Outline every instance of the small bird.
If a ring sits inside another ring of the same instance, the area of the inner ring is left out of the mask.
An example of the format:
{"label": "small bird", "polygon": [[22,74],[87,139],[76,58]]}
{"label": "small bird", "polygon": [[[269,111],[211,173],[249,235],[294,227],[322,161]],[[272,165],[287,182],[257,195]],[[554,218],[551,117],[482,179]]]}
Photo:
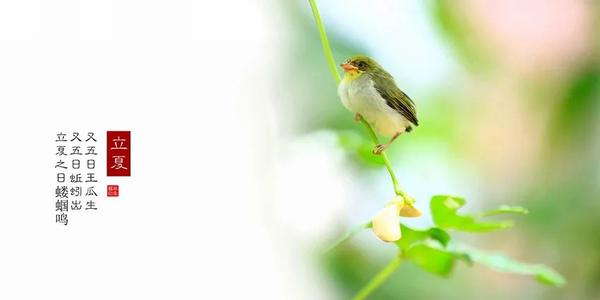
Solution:
{"label": "small bird", "polygon": [[344,71],[345,75],[338,87],[338,93],[344,106],[350,111],[355,113],[355,120],[359,121],[362,117],[379,133],[390,138],[387,143],[376,145],[373,150],[373,154],[380,154],[389,147],[400,134],[412,131],[412,125],[418,126],[415,104],[408,96],[397,87],[393,77],[374,60],[366,56],[358,55],[350,58],[340,65]]}

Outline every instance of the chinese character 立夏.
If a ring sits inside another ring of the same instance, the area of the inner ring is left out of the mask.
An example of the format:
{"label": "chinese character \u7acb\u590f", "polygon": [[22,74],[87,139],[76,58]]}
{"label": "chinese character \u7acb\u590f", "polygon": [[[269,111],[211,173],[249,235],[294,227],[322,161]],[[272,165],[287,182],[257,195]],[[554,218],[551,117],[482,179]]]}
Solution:
{"label": "chinese character \u7acb\u590f", "polygon": [[67,154],[65,152],[65,147],[67,146],[62,145],[58,145],[57,148],[57,153],[55,155],[59,156],[63,155],[66,156]]}
{"label": "chinese character \u7acb\u590f", "polygon": [[127,147],[124,147],[124,141],[125,143],[126,139],[124,139],[119,136],[116,137],[118,138],[111,140],[113,141],[115,146],[110,148],[112,150],[127,150]]}
{"label": "chinese character \u7acb\u590f", "polygon": [[117,156],[112,156],[114,159],[114,163],[112,167],[110,168],[118,170],[121,169],[127,169],[127,167],[123,166],[124,162],[124,157],[126,156],[119,155],[115,155]]}
{"label": "chinese character \u7acb\u590f", "polygon": [[66,139],[66,134],[61,132],[57,134],[57,140],[54,141],[56,142],[64,142],[68,141]]}

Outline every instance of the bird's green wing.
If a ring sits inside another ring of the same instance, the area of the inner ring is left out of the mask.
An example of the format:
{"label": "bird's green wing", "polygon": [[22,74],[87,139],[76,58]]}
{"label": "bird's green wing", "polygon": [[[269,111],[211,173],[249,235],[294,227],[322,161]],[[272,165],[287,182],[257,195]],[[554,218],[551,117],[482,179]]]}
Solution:
{"label": "bird's green wing", "polygon": [[416,126],[418,126],[418,120],[416,114],[416,110],[414,102],[403,92],[397,87],[392,76],[386,73],[376,73],[371,76],[374,83],[374,87],[386,102],[386,104],[395,110]]}

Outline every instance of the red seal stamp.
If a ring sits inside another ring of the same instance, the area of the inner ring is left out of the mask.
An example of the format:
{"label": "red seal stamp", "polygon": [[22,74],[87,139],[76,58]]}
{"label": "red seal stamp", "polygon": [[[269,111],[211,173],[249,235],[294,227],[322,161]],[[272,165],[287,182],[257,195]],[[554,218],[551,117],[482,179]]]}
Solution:
{"label": "red seal stamp", "polygon": [[117,185],[107,185],[107,196],[110,197],[118,197],[119,195],[119,186]]}

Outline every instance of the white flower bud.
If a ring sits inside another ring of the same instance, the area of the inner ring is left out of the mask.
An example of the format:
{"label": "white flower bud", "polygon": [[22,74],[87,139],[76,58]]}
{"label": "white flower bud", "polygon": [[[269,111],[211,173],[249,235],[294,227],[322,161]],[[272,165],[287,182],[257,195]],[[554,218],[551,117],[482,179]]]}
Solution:
{"label": "white flower bud", "polygon": [[372,227],[373,231],[379,239],[385,242],[395,242],[401,238],[401,234],[399,220],[399,212],[400,208],[398,203],[392,203],[384,208],[376,215],[372,221]]}

